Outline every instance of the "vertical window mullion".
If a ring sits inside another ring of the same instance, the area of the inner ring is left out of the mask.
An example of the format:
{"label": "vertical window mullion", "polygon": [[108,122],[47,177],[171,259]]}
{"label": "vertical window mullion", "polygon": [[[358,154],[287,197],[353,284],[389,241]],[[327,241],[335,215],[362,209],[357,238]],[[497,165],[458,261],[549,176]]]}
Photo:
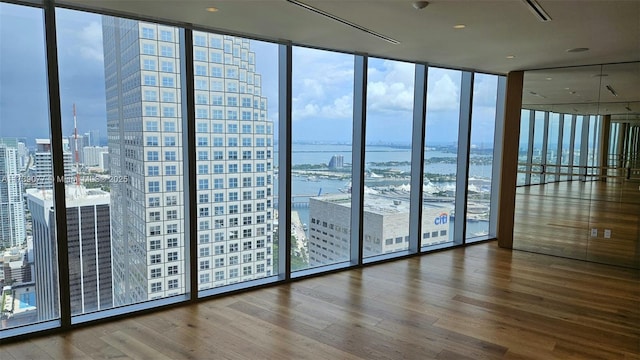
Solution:
{"label": "vertical window mullion", "polygon": [[197,219],[197,193],[196,169],[195,102],[193,40],[193,31],[189,29],[180,29],[180,41],[181,77],[182,97],[181,101],[183,129],[182,133],[183,139],[183,159],[183,182],[189,185],[184,187],[184,195],[185,203],[182,208],[185,213],[184,219],[188,219],[188,224],[184,224],[188,230],[184,232],[184,246],[188,246],[188,251],[185,257],[185,282],[189,284],[185,290],[192,302],[198,298],[198,273],[197,232],[198,228]]}
{"label": "vertical window mullion", "polygon": [[292,45],[289,43],[279,45],[278,67],[279,97],[279,121],[278,125],[279,139],[278,147],[279,152],[278,159],[279,164],[278,185],[278,210],[279,214],[278,223],[279,228],[278,235],[278,262],[279,266],[278,271],[279,279],[283,279],[287,280],[291,278],[291,238],[290,234],[291,224],[291,186],[292,132]]}
{"label": "vertical window mullion", "polygon": [[367,98],[366,100],[367,83],[368,57],[364,55],[356,55],[354,61],[354,83],[353,106],[353,127],[352,156],[351,227],[350,250],[350,260],[352,265],[360,265],[363,263],[364,243],[363,235],[364,211],[363,207],[364,201],[364,170]]}
{"label": "vertical window mullion", "polygon": [[412,141],[411,166],[411,181],[409,231],[409,241],[408,252],[415,253],[419,252],[422,235],[422,221],[424,164],[426,105],[428,70],[427,66],[423,64],[415,64],[415,71]]}
{"label": "vertical window mullion", "polygon": [[46,1],[44,8],[45,38],[46,44],[47,69],[51,138],[53,166],[53,179],[54,201],[56,224],[56,236],[58,275],[58,289],[60,309],[60,317],[61,327],[65,329],[71,327],[71,314],[67,230],[65,192],[65,182],[57,180],[63,178],[64,174],[63,136],[60,97],[56,27],[55,8],[53,1]]}
{"label": "vertical window mullion", "polygon": [[[494,132],[493,155],[494,162],[492,167],[491,190],[490,205],[489,228],[489,238],[495,237],[497,233],[497,226],[499,210],[500,176],[501,169],[502,165],[500,161],[496,161],[496,159],[501,159],[502,149],[502,141],[504,134],[505,110],[506,90],[507,78],[504,76],[499,76],[498,79],[496,99],[495,128]],[[524,131],[521,127],[519,131]],[[520,133],[516,137],[520,138]],[[511,135],[516,136],[516,134]]]}
{"label": "vertical window mullion", "polygon": [[470,146],[473,91],[474,73],[464,71],[462,74],[460,96],[460,104],[457,158],[456,187],[455,206],[454,236],[453,240],[455,244],[462,244],[465,242],[468,183]]}

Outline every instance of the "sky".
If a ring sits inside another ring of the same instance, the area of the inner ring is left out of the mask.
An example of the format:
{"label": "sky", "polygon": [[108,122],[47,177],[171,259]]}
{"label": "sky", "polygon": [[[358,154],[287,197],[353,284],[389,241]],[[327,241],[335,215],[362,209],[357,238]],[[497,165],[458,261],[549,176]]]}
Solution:
{"label": "sky", "polygon": [[[49,137],[45,52],[41,10],[0,3],[0,137]],[[348,143],[352,140],[354,55],[299,47],[293,47],[293,74],[292,129],[294,142],[333,142]],[[78,127],[80,133],[97,130],[105,137],[106,131],[104,76],[101,21],[100,16],[59,8],[56,13],[58,54],[63,133],[70,136],[73,132],[73,103],[77,106]],[[414,81],[414,64],[395,61],[369,58],[368,78],[366,142],[371,144],[382,143],[409,144],[411,140]],[[461,71],[429,68],[426,137],[427,145],[453,144],[457,138]],[[492,75],[476,75],[474,93],[472,143],[492,142],[495,110],[497,77]],[[256,66],[263,79],[263,95],[268,97],[268,118],[277,123],[278,111],[277,45],[253,40],[250,47],[256,54]],[[15,39],[16,34],[20,34],[20,39]]]}

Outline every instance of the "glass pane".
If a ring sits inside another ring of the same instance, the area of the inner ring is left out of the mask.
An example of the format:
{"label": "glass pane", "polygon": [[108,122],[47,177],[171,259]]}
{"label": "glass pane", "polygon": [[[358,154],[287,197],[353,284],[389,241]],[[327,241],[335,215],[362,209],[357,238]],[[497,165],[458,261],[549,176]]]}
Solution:
{"label": "glass pane", "polygon": [[[616,123],[611,123],[609,142],[609,147],[607,155],[607,167],[617,167],[619,156],[619,147],[620,123],[614,122]],[[616,176],[616,171],[612,169],[607,171],[608,176]]]}
{"label": "glass pane", "polygon": [[363,225],[364,233],[364,258],[408,249],[409,231],[409,220],[411,157],[413,102],[415,75],[415,64],[371,58],[368,63],[367,96],[367,113],[365,157],[365,188],[363,201],[364,211]]}
{"label": "glass pane", "polygon": [[545,183],[554,182],[558,180],[556,175],[559,171],[557,166],[558,162],[558,156],[557,151],[560,139],[559,140],[560,132],[559,134],[560,116],[558,113],[550,113],[549,118],[548,139],[546,152]]}
{"label": "glass pane", "polygon": [[49,118],[43,13],[40,9],[0,3],[0,143],[0,250],[4,254],[0,282],[2,286],[0,330],[59,318],[59,303],[57,241],[55,222],[52,164],[52,151]]}
{"label": "glass pane", "polygon": [[182,148],[182,115],[181,111],[179,41],[178,28],[62,9],[57,9],[57,18],[63,131],[69,145],[70,163],[66,189],[72,314],[76,315],[185,293],[186,284],[185,273],[185,238]]}
{"label": "glass pane", "polygon": [[[600,128],[601,119],[600,116],[592,115],[589,119],[589,126],[588,161],[588,169],[587,173],[595,175],[600,172],[597,168],[599,165],[599,153],[598,149]],[[590,178],[593,180],[594,178]]]}
{"label": "glass pane", "polygon": [[[572,116],[569,114],[563,114],[563,123],[562,144],[562,148],[560,162],[562,166],[561,171],[562,174],[568,174],[570,170],[569,165],[570,165],[571,157],[570,150],[572,122]],[[568,179],[568,175],[562,175],[560,180],[565,181]]]}
{"label": "glass pane", "polygon": [[[576,119],[575,134],[574,138],[573,159],[573,174],[577,175],[582,173],[580,166],[581,158],[581,146],[583,135],[582,137],[583,127],[583,122],[584,120],[582,115],[578,115]],[[578,176],[574,176],[573,179],[574,181],[580,178]]]}
{"label": "glass pane", "polygon": [[453,239],[457,167],[457,161],[460,102],[460,92],[462,76],[461,71],[429,67],[428,71],[427,106],[425,137],[423,187],[423,208],[421,245],[426,246],[444,243],[452,243]]}
{"label": "glass pane", "polygon": [[351,180],[353,112],[353,82],[354,56],[350,55],[298,47],[293,47],[292,156],[291,269],[295,271],[350,260],[351,216]]}
{"label": "glass pane", "polygon": [[518,186],[526,185],[527,173],[529,166],[526,165],[529,163],[528,154],[530,134],[530,110],[522,109],[521,112],[521,119],[520,132],[518,162],[517,187]]}
{"label": "glass pane", "polygon": [[444,243],[453,243],[453,230],[458,152],[458,131],[460,111],[460,84],[462,80],[462,71],[442,69],[430,67],[427,86],[427,111],[425,129],[424,165],[423,182],[422,230],[421,243],[422,247]]}
{"label": "glass pane", "polygon": [[544,121],[545,113],[541,111],[535,111],[534,127],[533,142],[533,150],[531,174],[531,184],[540,184],[542,180],[541,176],[543,159],[542,157],[543,153],[543,140],[545,133]]}
{"label": "glass pane", "polygon": [[466,235],[466,239],[483,239],[489,235],[489,219],[491,204],[491,189],[496,108],[496,100],[498,85],[498,76],[482,74],[476,74],[474,81],[474,91],[472,113],[470,154],[469,159],[469,168]]}
{"label": "glass pane", "polygon": [[198,286],[200,290],[257,279],[272,275],[277,253],[273,245],[274,199],[275,180],[274,173],[274,111],[277,107],[277,45],[235,37],[194,31],[194,54],[196,118],[196,143],[198,242]]}

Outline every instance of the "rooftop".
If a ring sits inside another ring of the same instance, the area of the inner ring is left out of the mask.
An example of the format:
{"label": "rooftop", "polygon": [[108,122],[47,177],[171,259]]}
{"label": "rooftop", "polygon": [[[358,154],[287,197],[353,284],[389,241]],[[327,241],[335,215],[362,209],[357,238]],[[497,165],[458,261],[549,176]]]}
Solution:
{"label": "rooftop", "polygon": [[[409,213],[410,207],[409,193],[396,192],[392,194],[380,194],[364,193],[364,211],[366,212],[384,215],[403,213]],[[351,194],[331,194],[310,198],[319,201],[337,204],[349,208],[351,207]],[[444,204],[438,204],[423,202],[423,208],[438,209],[445,207]]]}

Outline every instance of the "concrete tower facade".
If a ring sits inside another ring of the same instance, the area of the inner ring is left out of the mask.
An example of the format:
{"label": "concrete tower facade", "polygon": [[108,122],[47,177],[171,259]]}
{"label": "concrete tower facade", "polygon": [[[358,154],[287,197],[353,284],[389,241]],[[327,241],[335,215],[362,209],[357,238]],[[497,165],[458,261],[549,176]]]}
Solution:
{"label": "concrete tower facade", "polygon": [[272,191],[272,126],[266,119],[266,98],[261,95],[261,78],[255,69],[255,57],[248,40],[220,35],[195,32],[194,36],[196,129],[197,190],[198,210],[198,230],[196,239],[187,239],[184,215],[185,189],[183,167],[183,124],[179,46],[179,31],[172,27],[123,19],[103,17],[103,34],[106,84],[109,169],[113,178],[127,180],[111,184],[112,206],[112,244],[115,305],[121,305],[185,293],[185,245],[188,240],[198,243],[199,290],[271,275],[272,259],[271,245]]}

